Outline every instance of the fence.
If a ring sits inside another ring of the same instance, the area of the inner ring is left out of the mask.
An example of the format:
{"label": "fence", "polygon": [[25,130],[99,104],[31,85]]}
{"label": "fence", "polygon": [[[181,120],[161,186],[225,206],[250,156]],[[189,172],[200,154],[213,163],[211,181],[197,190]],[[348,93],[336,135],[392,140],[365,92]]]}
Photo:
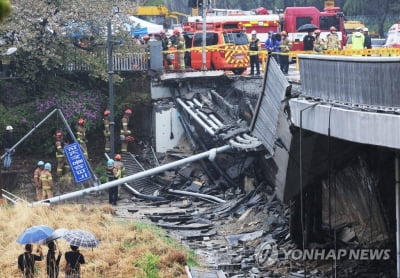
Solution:
{"label": "fence", "polygon": [[[107,58],[106,51],[102,50],[97,52],[92,52],[81,50],[77,50],[74,55],[70,56],[64,63],[66,71],[88,71],[93,69],[94,63],[89,62],[92,60],[97,60],[104,69],[107,68]],[[143,51],[139,52],[124,54],[117,53],[113,55],[113,71],[144,71],[148,70],[148,53]]]}

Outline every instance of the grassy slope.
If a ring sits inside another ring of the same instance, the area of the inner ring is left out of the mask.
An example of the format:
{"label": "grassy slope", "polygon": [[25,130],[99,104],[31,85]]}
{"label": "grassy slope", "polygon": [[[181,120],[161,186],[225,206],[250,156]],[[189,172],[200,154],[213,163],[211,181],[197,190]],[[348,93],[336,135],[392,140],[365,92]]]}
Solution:
{"label": "grassy slope", "polygon": [[[27,227],[44,224],[55,228],[66,228],[70,229],[77,228],[87,230],[95,234],[100,240],[100,248],[88,249],[81,249],[81,253],[85,256],[86,264],[82,266],[82,276],[86,278],[109,277],[117,278],[136,277],[167,277],[174,278],[185,277],[184,267],[188,259],[187,251],[180,247],[164,234],[161,230],[147,224],[135,222],[119,222],[114,220],[112,216],[112,208],[107,205],[100,207],[85,205],[64,205],[49,207],[41,207],[29,208],[22,204],[18,204],[12,207],[0,207],[0,259],[2,267],[0,269],[0,277],[18,277],[17,260],[18,255],[23,252],[23,246],[16,243],[16,239]],[[45,277],[45,262],[37,262],[36,266],[38,273],[37,277]],[[58,239],[56,243],[63,254],[69,250],[69,245],[62,239]],[[63,255],[60,263],[61,267],[60,277],[64,277],[65,260]],[[47,246],[43,246],[43,254],[47,255]]]}

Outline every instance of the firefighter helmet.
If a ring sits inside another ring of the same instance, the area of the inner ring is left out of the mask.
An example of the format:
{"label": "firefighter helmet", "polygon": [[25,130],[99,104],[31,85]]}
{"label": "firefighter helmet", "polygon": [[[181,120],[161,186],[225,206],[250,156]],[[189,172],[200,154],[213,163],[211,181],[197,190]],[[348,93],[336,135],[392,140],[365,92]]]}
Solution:
{"label": "firefighter helmet", "polygon": [[78,123],[79,125],[83,125],[85,122],[85,120],[81,118],[79,120],[78,118]]}
{"label": "firefighter helmet", "polygon": [[114,159],[118,161],[121,160],[121,155],[120,154],[116,154],[114,158],[116,158]]}
{"label": "firefighter helmet", "polygon": [[178,29],[174,29],[173,34],[176,35],[180,34],[180,31]]}
{"label": "firefighter helmet", "polygon": [[13,127],[10,125],[9,124],[6,128],[7,131],[13,130]]}
{"label": "firefighter helmet", "polygon": [[61,131],[57,131],[55,135],[57,139],[58,138],[61,138],[62,136],[62,132]]}
{"label": "firefighter helmet", "polygon": [[37,164],[37,166],[41,167],[44,166],[44,162],[43,161],[39,161]]}
{"label": "firefighter helmet", "polygon": [[51,170],[51,164],[49,163],[45,163],[44,165],[44,169]]}
{"label": "firefighter helmet", "polygon": [[110,114],[110,110],[105,110],[103,114],[105,115],[103,116],[108,116]]}
{"label": "firefighter helmet", "polygon": [[330,29],[330,31],[336,31],[337,30],[335,26],[331,26]]}
{"label": "firefighter helmet", "polygon": [[281,34],[281,36],[287,36],[287,32],[286,31],[282,31]]}
{"label": "firefighter helmet", "polygon": [[129,108],[125,110],[124,113],[127,114],[132,114],[131,108],[130,110]]}
{"label": "firefighter helmet", "polygon": [[108,159],[107,164],[108,167],[110,167],[114,166],[114,160],[112,159]]}

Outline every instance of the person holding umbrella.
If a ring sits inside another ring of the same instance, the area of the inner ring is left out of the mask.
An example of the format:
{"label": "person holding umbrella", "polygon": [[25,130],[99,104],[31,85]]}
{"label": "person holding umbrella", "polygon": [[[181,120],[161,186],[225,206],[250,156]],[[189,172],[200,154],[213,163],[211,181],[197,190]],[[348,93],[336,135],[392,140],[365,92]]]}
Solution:
{"label": "person holding umbrella", "polygon": [[307,35],[304,36],[303,41],[304,51],[312,51],[314,48],[315,37],[313,35],[313,31],[315,30],[311,31],[309,30]]}
{"label": "person holding umbrella", "polygon": [[29,243],[25,245],[25,252],[19,255],[18,258],[18,267],[19,269],[22,273],[24,278],[33,278],[35,273],[35,267],[34,269],[35,261],[40,261],[44,258],[41,247],[39,245],[37,251],[37,253],[40,255],[32,254],[33,248],[33,244]]}
{"label": "person holding umbrella", "polygon": [[85,260],[83,255],[79,252],[78,246],[70,245],[71,251],[66,252],[65,255],[66,264],[65,271],[65,278],[80,278],[80,266],[81,264],[85,264]]}
{"label": "person holding umbrella", "polygon": [[55,241],[51,241],[47,243],[48,248],[48,252],[46,258],[46,265],[47,277],[50,278],[57,278],[59,275],[59,265],[61,258],[62,254],[60,250],[56,259],[56,250],[57,249],[56,244],[53,242]]}

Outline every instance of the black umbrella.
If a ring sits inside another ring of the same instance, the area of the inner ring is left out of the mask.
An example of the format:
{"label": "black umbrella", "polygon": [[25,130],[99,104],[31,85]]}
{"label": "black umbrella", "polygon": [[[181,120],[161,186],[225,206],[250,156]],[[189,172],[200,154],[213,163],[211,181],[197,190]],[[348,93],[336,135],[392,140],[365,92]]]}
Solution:
{"label": "black umbrella", "polygon": [[317,29],[319,29],[319,27],[313,24],[305,24],[301,26],[296,30],[299,32],[312,32],[316,30]]}

